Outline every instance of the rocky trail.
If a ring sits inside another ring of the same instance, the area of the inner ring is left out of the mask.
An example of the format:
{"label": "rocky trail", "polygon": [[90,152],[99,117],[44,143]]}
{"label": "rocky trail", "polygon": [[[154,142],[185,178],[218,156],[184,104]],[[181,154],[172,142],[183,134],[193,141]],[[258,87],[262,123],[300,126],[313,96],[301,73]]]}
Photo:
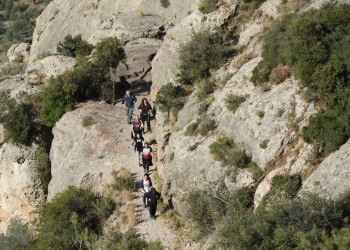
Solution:
{"label": "rocky trail", "polygon": [[[158,219],[154,220],[150,219],[149,212],[146,208],[144,208],[142,197],[139,188],[134,193],[134,202],[136,205],[135,213],[137,218],[137,223],[135,230],[139,237],[149,242],[159,242],[167,249],[174,249],[180,241],[179,237],[172,232],[171,228],[162,221]],[[119,144],[124,152],[125,153],[127,162],[125,164],[126,168],[132,173],[134,179],[138,184],[144,174],[143,167],[139,166],[137,154],[134,150],[134,146],[131,145],[132,141],[130,137],[131,125],[127,124],[127,117],[125,111],[125,106],[118,102],[116,105],[120,114],[117,115],[125,119],[125,125],[121,128],[124,132],[123,137]],[[150,146],[154,149],[157,147],[156,143],[153,139],[154,135],[147,133],[143,135],[145,140],[152,143]],[[134,115],[139,115],[139,111],[137,109],[144,97],[150,100],[150,96],[140,96],[136,95],[137,99],[137,102],[135,106]],[[152,179],[152,173],[156,172],[156,163],[154,166],[150,167],[150,176]],[[154,126],[154,120],[151,120],[151,127]],[[158,218],[159,214],[157,211],[156,216]],[[153,103],[149,103],[153,106]]]}

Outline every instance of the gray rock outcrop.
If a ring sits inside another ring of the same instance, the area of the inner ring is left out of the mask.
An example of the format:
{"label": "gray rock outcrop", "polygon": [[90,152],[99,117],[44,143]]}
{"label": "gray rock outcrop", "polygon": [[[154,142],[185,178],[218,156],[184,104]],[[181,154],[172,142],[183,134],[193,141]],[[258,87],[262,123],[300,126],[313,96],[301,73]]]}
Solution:
{"label": "gray rock outcrop", "polygon": [[19,44],[13,44],[9,49],[7,53],[7,55],[9,62],[16,62],[23,63],[27,63],[29,59],[29,55],[30,45],[27,43],[21,43]]}
{"label": "gray rock outcrop", "polygon": [[0,149],[0,233],[5,231],[9,221],[14,216],[19,216],[26,221],[32,221],[36,216],[33,212],[43,201],[44,203],[45,196],[39,185],[35,180],[34,175],[33,168],[35,164],[35,153],[38,146],[35,143],[30,146],[17,146],[11,143],[4,143]]}
{"label": "gray rock outcrop", "polygon": [[55,77],[65,72],[65,71],[73,69],[75,65],[75,59],[72,57],[70,57],[59,55],[55,56],[48,56],[41,60],[31,63],[26,69],[26,83],[29,85],[35,85],[47,83],[48,79],[51,77]]}
{"label": "gray rock outcrop", "polygon": [[[114,177],[111,173],[119,170],[127,164],[127,157],[123,152],[123,148],[120,144],[121,136],[130,131],[123,131],[119,124],[125,123],[125,119],[120,118],[121,114],[117,107],[105,103],[87,102],[75,110],[67,113],[58,121],[53,129],[54,138],[52,144],[50,154],[52,179],[49,184],[48,195],[48,200],[51,200],[56,193],[64,191],[68,186],[72,186],[88,188],[97,193],[102,193],[112,181]],[[85,117],[91,117],[91,125],[83,127],[82,122]]]}
{"label": "gray rock outcrop", "polygon": [[319,166],[307,179],[303,184],[300,193],[309,192],[316,193],[322,196],[327,198],[334,199],[338,197],[343,193],[350,190],[350,140],[338,150],[329,155]]}
{"label": "gray rock outcrop", "polygon": [[59,41],[63,40],[66,35],[70,34],[74,36],[78,34],[82,34],[82,38],[87,41],[94,44],[104,37],[116,37],[125,41],[129,41],[141,38],[163,36],[165,31],[171,26],[183,19],[190,12],[197,8],[197,0],[193,1],[180,0],[171,2],[170,6],[166,8],[162,7],[160,1],[150,1],[142,0],[138,1],[116,0],[106,0],[96,1],[86,0],[78,1],[70,0],[66,1],[54,0],[49,4],[41,15],[37,18],[36,27],[34,31],[30,59],[31,62],[41,53],[47,51],[54,52]]}

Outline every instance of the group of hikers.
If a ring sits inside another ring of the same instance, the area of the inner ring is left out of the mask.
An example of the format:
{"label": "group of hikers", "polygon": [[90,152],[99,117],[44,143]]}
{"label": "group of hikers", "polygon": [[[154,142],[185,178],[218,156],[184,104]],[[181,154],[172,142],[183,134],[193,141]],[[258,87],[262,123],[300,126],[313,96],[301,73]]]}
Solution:
{"label": "group of hikers", "polygon": [[[126,103],[126,108],[127,120],[128,124],[131,124],[131,133],[132,145],[134,146],[134,150],[137,154],[138,158],[138,164],[143,167],[144,171],[144,175],[140,183],[140,188],[141,194],[143,197],[144,208],[148,207],[151,219],[155,220],[156,218],[155,214],[157,207],[157,201],[160,197],[160,195],[152,185],[151,179],[149,175],[149,167],[154,165],[152,161],[153,155],[153,151],[148,141],[144,141],[143,134],[147,133],[151,133],[150,119],[152,114],[153,110],[147,99],[143,98],[139,107],[140,116],[136,116],[132,122],[132,118],[134,109],[137,99],[130,91],[126,91],[126,94],[122,100],[122,104]],[[145,122],[147,125],[147,130],[145,133]]]}

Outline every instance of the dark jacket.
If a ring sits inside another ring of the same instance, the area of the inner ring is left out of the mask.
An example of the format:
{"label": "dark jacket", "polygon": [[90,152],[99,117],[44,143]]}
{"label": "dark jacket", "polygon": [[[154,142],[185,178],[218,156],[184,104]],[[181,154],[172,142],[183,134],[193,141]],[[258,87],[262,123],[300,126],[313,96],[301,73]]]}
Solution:
{"label": "dark jacket", "polygon": [[141,104],[138,108],[139,109],[140,109],[142,114],[146,114],[146,116],[151,109],[152,111],[152,108],[150,104],[149,103],[146,105]]}
{"label": "dark jacket", "polygon": [[128,108],[132,108],[134,107],[134,103],[136,103],[137,99],[132,95],[130,95],[130,97],[126,95],[125,95],[123,99],[122,100],[122,104],[126,103],[126,107]]}
{"label": "dark jacket", "polygon": [[157,201],[160,197],[160,193],[156,191],[155,190],[154,195],[152,191],[150,192],[149,192],[145,194],[148,200],[148,204],[152,205],[156,205],[157,203]]}

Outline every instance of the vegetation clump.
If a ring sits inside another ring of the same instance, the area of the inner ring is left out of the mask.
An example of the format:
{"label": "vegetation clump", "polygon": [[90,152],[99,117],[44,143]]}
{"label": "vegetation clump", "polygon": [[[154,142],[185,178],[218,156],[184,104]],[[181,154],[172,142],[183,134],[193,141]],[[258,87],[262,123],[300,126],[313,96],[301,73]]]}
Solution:
{"label": "vegetation clump", "polygon": [[0,117],[0,121],[3,125],[5,130],[5,140],[11,140],[15,143],[25,144],[29,144],[31,142],[34,132],[34,123],[30,114],[29,107],[23,103],[19,104],[13,99],[7,99],[7,94],[2,94],[0,102],[0,110],[1,112]]}
{"label": "vegetation clump", "polygon": [[[43,92],[43,106],[40,114],[43,121],[46,126],[53,127],[63,114],[73,109],[75,103],[84,101],[89,99],[98,98],[102,99],[108,102],[112,102],[114,98],[114,90],[110,75],[111,68],[115,68],[125,55],[124,51],[118,39],[114,38],[105,38],[96,45],[96,51],[93,56],[94,60],[92,61],[84,61],[77,67],[70,71],[67,71],[55,78],[50,78],[48,86]],[[125,91],[124,87],[116,90],[119,94]]]}
{"label": "vegetation clump", "polygon": [[165,85],[161,87],[157,93],[156,98],[156,102],[155,102],[157,106],[161,111],[166,113],[170,116],[170,113],[177,114],[179,110],[183,107],[184,103],[184,102],[183,98],[185,94],[183,89],[179,86],[176,86],[170,82]]}
{"label": "vegetation clump", "polygon": [[209,147],[210,152],[215,160],[220,161],[226,165],[231,166],[231,165],[236,166],[242,168],[246,168],[248,165],[250,161],[250,157],[246,155],[246,153],[238,148],[234,142],[234,141],[228,138],[227,138],[221,137],[223,138],[218,138],[217,141],[213,142]]}
{"label": "vegetation clump", "polygon": [[226,62],[227,58],[233,55],[234,51],[231,45],[237,43],[237,38],[232,31],[228,32],[224,35],[223,32],[217,32],[213,34],[208,30],[207,30],[196,33],[193,34],[189,42],[181,46],[179,53],[180,64],[179,68],[178,81],[180,84],[191,85],[195,82],[201,79],[208,78],[210,75],[210,69],[214,69],[219,68],[222,64]]}
{"label": "vegetation clump", "polygon": [[226,107],[226,108],[234,113],[235,113],[238,108],[242,102],[243,103],[245,101],[245,97],[241,96],[233,95],[234,94],[229,94],[224,100]]}
{"label": "vegetation clump", "polygon": [[203,13],[204,14],[208,14],[215,10],[217,5],[219,1],[220,0],[201,0],[199,4],[199,11]]}
{"label": "vegetation clump", "polygon": [[287,65],[291,68],[292,72],[300,81],[305,90],[304,96],[309,100],[321,103],[322,111],[310,118],[308,125],[303,128],[303,137],[306,142],[319,145],[323,157],[336,150],[350,138],[350,130],[348,114],[350,109],[349,99],[350,95],[349,72],[350,63],[348,59],[350,55],[349,36],[350,5],[328,5],[324,6],[319,10],[311,10],[298,14],[289,14],[276,21],[265,34],[262,53],[263,59],[254,70],[251,80],[256,84],[261,84],[269,80],[276,84],[284,79],[288,74],[288,70],[281,70]]}
{"label": "vegetation clump", "polygon": [[66,36],[62,42],[59,42],[56,49],[58,53],[64,55],[64,56],[77,57],[82,57],[90,55],[93,48],[93,46],[82,39],[81,34],[77,35],[78,36],[73,37],[70,34]]}
{"label": "vegetation clump", "polygon": [[33,240],[34,236],[34,232],[30,229],[29,225],[24,223],[23,222],[20,218],[15,217],[11,219],[8,227],[5,234],[0,234],[0,249],[16,250],[19,249],[26,249],[30,244]]}

